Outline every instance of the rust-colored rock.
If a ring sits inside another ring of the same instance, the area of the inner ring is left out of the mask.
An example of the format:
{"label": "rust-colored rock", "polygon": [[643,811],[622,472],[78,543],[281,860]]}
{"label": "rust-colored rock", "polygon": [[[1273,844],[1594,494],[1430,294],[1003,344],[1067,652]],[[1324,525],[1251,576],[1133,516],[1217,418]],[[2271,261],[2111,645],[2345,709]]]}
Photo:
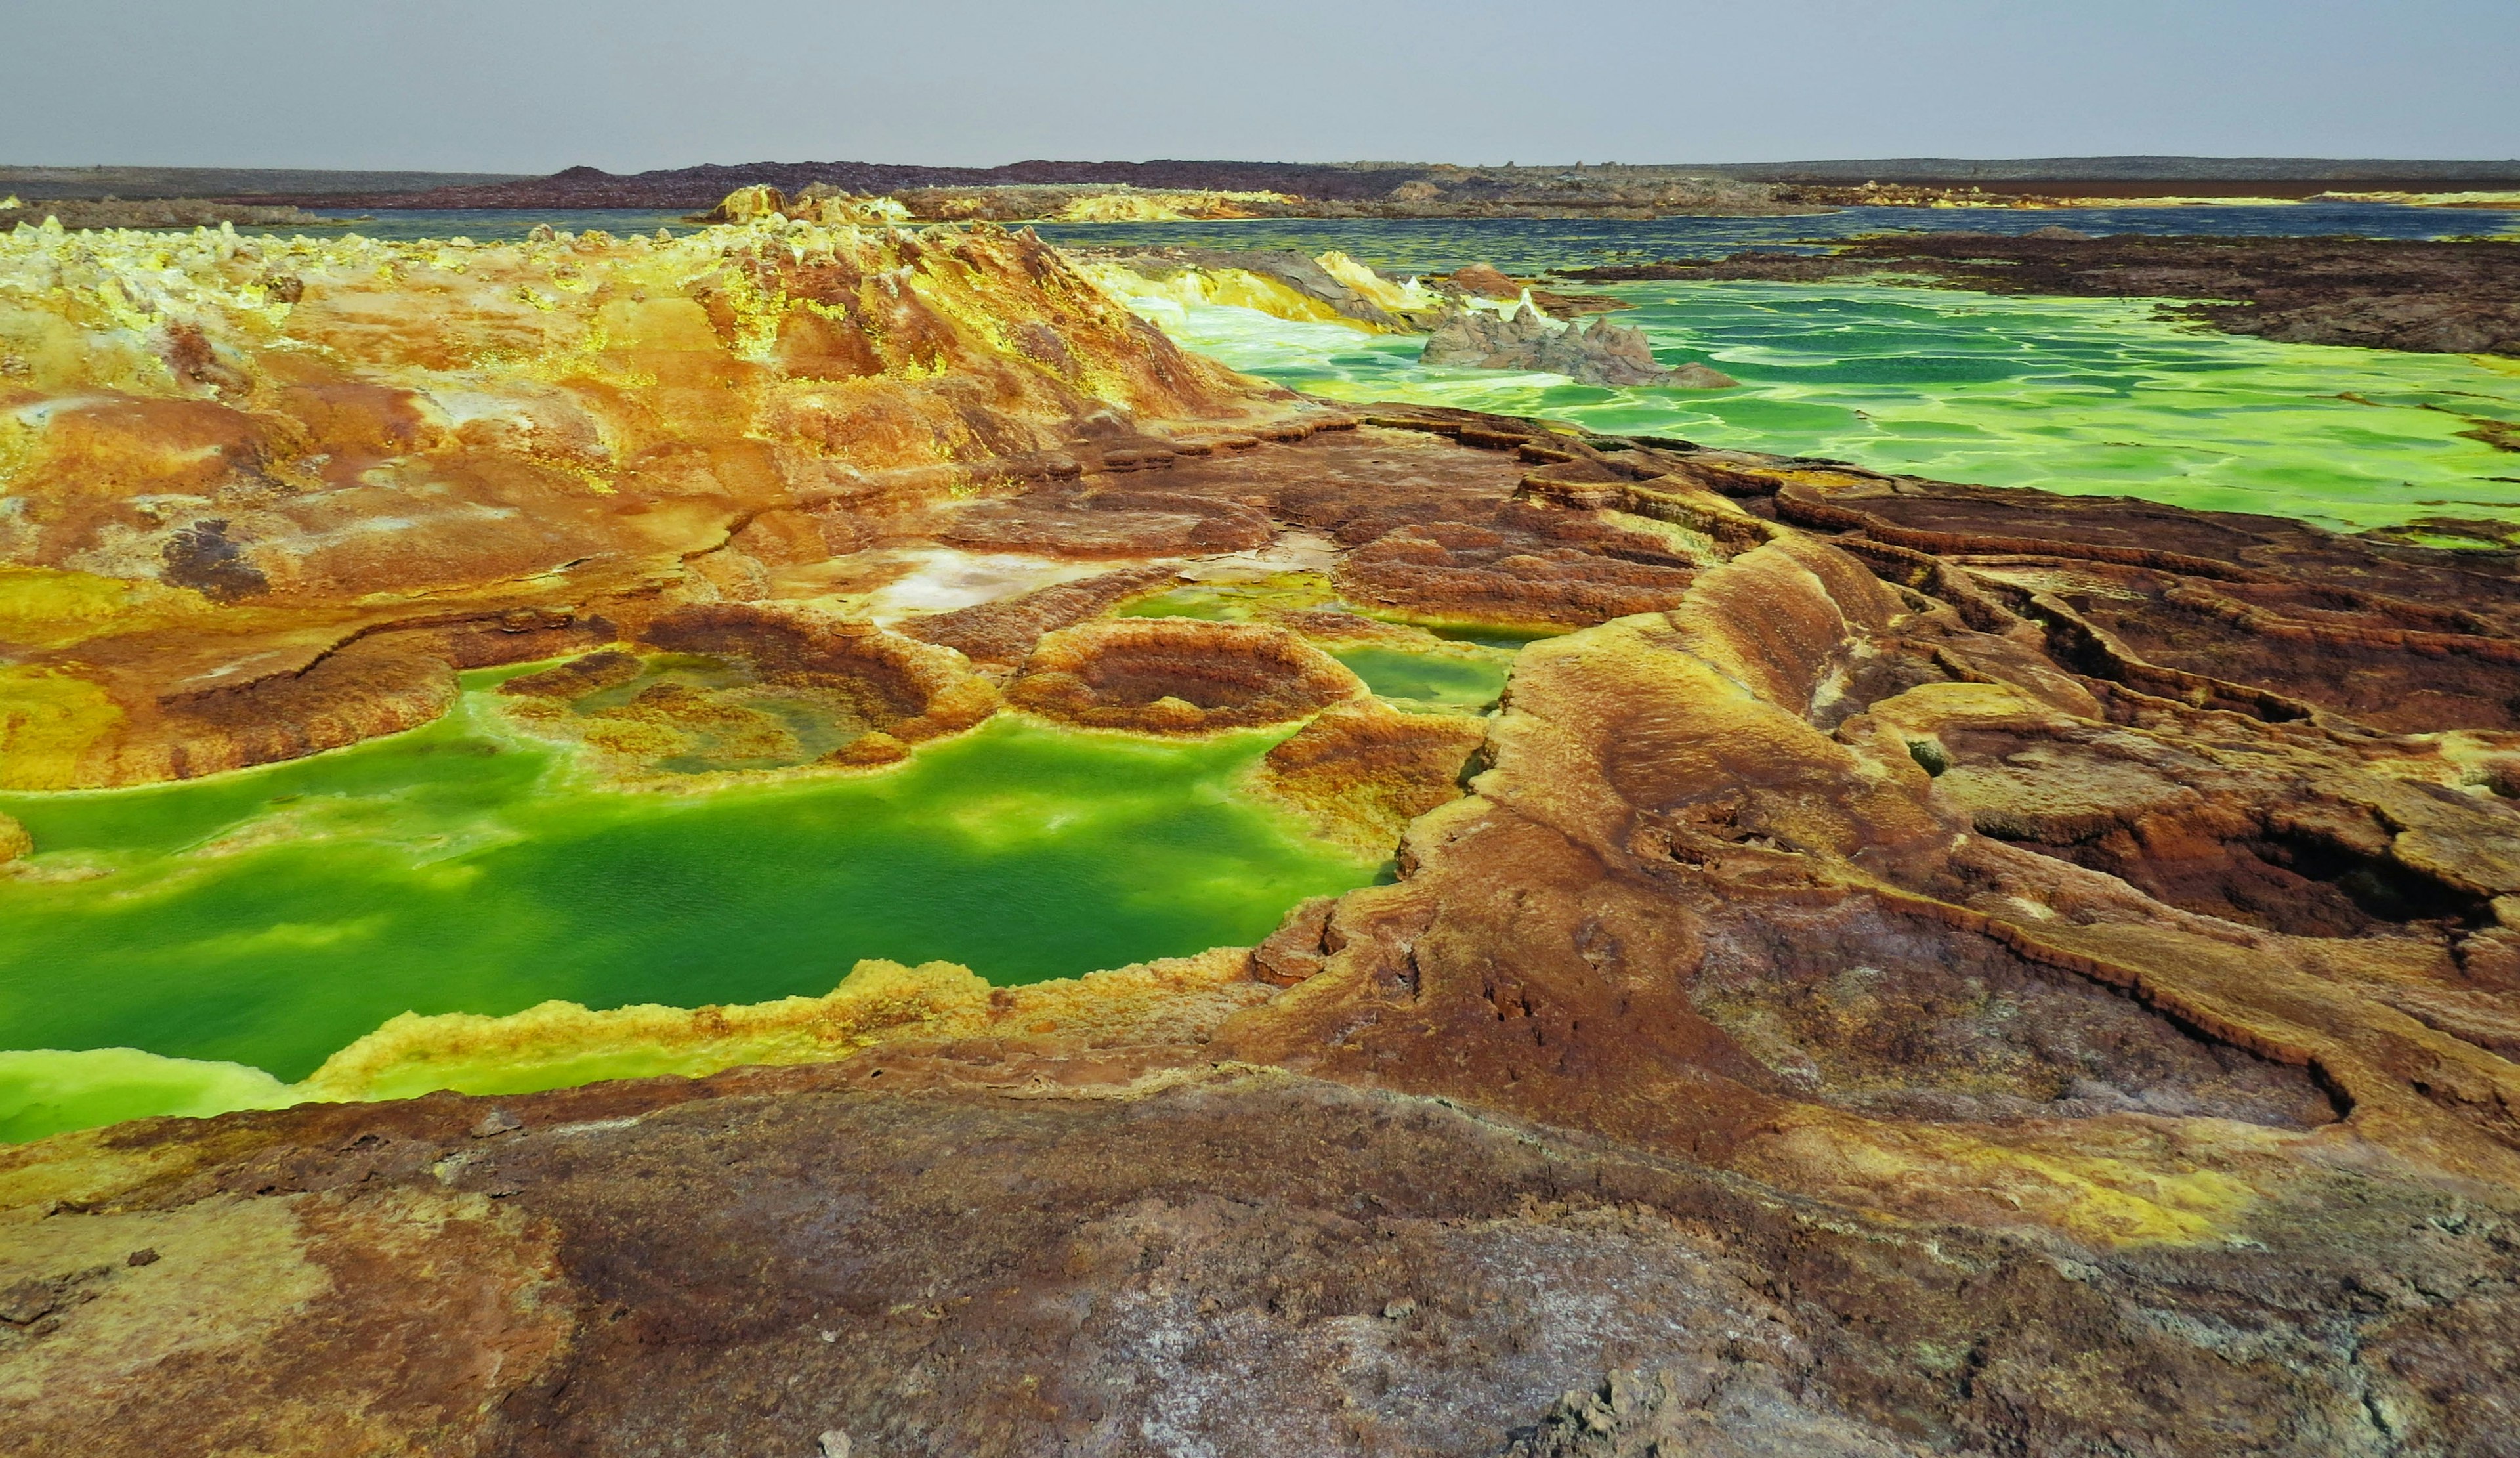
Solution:
{"label": "rust-colored rock", "polygon": [[1043,634],[1097,616],[1129,598],[1155,591],[1174,580],[1176,573],[1169,566],[1128,568],[1075,582],[1058,584],[1019,596],[908,619],[901,627],[904,634],[960,651],[976,663],[1012,666],[1029,655]]}
{"label": "rust-colored rock", "polygon": [[1087,727],[1172,734],[1193,734],[1285,722],[1365,694],[1364,685],[1344,665],[1293,634],[1273,625],[1212,622],[1188,618],[1119,618],[1063,629],[1044,636],[1007,691],[1008,702],[1031,712]]}
{"label": "rust-colored rock", "polygon": [[[633,778],[790,767],[807,763],[862,768],[899,762],[912,745],[972,728],[997,711],[999,692],[954,651],[903,637],[865,621],[832,618],[788,606],[730,603],[675,609],[649,621],[642,641],[679,658],[652,659],[611,648],[501,684],[511,717],[538,731],[582,743],[602,754],[610,774]],[[800,729],[798,709],[819,724]]]}
{"label": "rust-colored rock", "polygon": [[1418,816],[1458,797],[1464,769],[1485,739],[1485,723],[1467,715],[1401,713],[1374,703],[1334,705],[1270,752],[1263,759],[1261,785],[1268,794],[1301,807],[1367,851],[1387,852],[1397,844],[1403,829]]}

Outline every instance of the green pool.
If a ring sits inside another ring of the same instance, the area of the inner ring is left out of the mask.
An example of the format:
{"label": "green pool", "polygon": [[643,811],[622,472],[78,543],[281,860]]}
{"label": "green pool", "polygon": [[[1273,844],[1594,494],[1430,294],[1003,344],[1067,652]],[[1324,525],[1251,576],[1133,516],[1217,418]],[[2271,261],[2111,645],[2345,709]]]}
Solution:
{"label": "green pool", "polygon": [[[1377,871],[1239,793],[1241,777],[1282,732],[1177,743],[1055,730],[1006,716],[884,773],[672,796],[612,793],[577,783],[562,751],[503,731],[485,703],[488,675],[472,675],[461,709],[430,727],[314,758],[194,783],[107,793],[0,797],[33,834],[39,851],[17,878],[0,878],[0,1049],[120,1048],[247,1066],[292,1081],[397,1012],[510,1013],[555,997],[592,1005],[739,1003],[828,992],[860,957],[962,962],[994,981],[1022,982],[1259,939],[1297,899],[1364,885]],[[0,1054],[0,1105],[8,1099],[7,1054]]]}
{"label": "green pool", "polygon": [[1742,383],[1735,390],[1592,387],[1538,374],[1421,367],[1418,338],[1366,336],[1336,325],[1289,323],[1243,308],[1139,305],[1184,344],[1283,385],[1340,398],[1401,400],[1562,419],[1607,433],[1674,435],[1728,447],[1822,456],[1955,481],[2141,497],[2194,509],[2258,512],[2357,530],[2441,517],[2520,524],[2520,457],[2480,438],[2480,421],[2520,422],[2520,362],[2274,342],[2202,332],[2157,317],[2149,301],[1995,296],[1876,283],[1812,285],[1717,282],[1612,286],[1634,305],[1615,319],[1642,328],[1664,362],[1707,361]]}

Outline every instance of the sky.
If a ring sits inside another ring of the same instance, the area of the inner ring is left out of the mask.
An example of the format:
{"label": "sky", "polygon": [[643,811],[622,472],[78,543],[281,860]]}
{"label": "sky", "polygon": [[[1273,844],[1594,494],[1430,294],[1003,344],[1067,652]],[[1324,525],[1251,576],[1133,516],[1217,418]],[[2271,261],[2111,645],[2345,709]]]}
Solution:
{"label": "sky", "polygon": [[713,162],[837,159],[984,165],[1029,159],[1704,162],[1928,156],[1991,158],[2136,154],[2475,159],[2520,158],[2520,0],[1272,0],[1267,5],[1148,0],[0,0],[0,163],[393,168],[541,173],[583,162],[617,172]]}

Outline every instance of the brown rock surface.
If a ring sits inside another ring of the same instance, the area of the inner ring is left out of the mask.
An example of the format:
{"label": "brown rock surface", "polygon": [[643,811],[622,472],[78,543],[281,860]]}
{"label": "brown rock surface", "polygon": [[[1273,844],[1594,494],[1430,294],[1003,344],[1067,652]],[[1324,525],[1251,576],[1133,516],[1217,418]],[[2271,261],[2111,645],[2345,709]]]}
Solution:
{"label": "brown rock surface", "polygon": [[1118,618],[1062,629],[1044,636],[1006,690],[1009,703],[1034,713],[1087,727],[1156,733],[1202,733],[1300,720],[1331,705],[1363,696],[1364,684],[1336,660],[1282,628],[1265,624],[1213,622],[1190,618]]}
{"label": "brown rock surface", "polygon": [[1267,793],[1298,806],[1344,833],[1344,838],[1368,852],[1380,852],[1396,844],[1406,827],[1418,816],[1457,797],[1466,766],[1485,739],[1484,722],[1469,715],[1400,713],[1376,704],[1341,704],[1325,710],[1264,756],[1260,783]]}
{"label": "brown rock surface", "polygon": [[1127,599],[1159,590],[1173,581],[1177,573],[1168,566],[1128,568],[1079,581],[1055,585],[1018,596],[911,619],[901,629],[910,636],[956,649],[975,662],[1004,666],[1016,665],[1027,656],[1043,634],[1096,617]]}
{"label": "brown rock surface", "polygon": [[999,692],[956,652],[897,635],[861,619],[834,619],[795,606],[726,603],[674,609],[650,621],[640,638],[666,655],[647,658],[614,648],[507,680],[499,687],[512,719],[539,732],[587,745],[611,776],[697,788],[690,775],[789,767],[809,762],[856,767],[897,762],[912,745],[961,732],[986,720],[1000,706]]}

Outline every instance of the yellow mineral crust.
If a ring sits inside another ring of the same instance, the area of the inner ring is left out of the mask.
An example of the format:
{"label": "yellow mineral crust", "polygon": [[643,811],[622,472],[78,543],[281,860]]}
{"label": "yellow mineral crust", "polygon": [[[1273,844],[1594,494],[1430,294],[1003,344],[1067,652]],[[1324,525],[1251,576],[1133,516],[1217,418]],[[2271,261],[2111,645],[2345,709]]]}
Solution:
{"label": "yellow mineral crust", "polygon": [[336,1100],[400,1098],[446,1087],[478,1094],[518,1092],[621,1077],[705,1074],[736,1066],[827,1062],[886,1041],[974,1038],[1050,1039],[1070,1045],[1115,1038],[1136,1043],[1183,1041],[1270,992],[1247,977],[1247,951],[1221,947],[1201,954],[1012,987],[995,987],[959,964],[863,960],[830,994],[737,1006],[686,1008],[643,1004],[601,1012],[559,1000],[505,1017],[403,1014],[334,1056],[295,1090],[308,1099]]}
{"label": "yellow mineral crust", "polygon": [[[569,1339],[564,1306],[546,1300],[560,1290],[553,1235],[516,1209],[477,1194],[406,1190],[356,1197],[329,1194],[208,1198],[168,1210],[86,1207],[27,1223],[14,1218],[0,1249],[0,1292],[52,1310],[31,1328],[17,1328],[0,1374],[0,1411],[8,1411],[10,1452],[95,1452],[101,1423],[118,1442],[163,1451],[356,1453],[406,1450],[411,1436],[479,1411],[562,1354]],[[179,1404],[133,1403],[131,1393],[186,1371],[215,1371],[217,1379]],[[127,1178],[140,1160],[125,1156],[96,1162]]]}
{"label": "yellow mineral crust", "polygon": [[[2373,1161],[2506,1185],[2520,1175],[2508,1142],[2520,1082],[2511,1064],[2443,1029],[2490,1040],[2495,1010],[2449,997],[2441,948],[2410,938],[2281,935],[2175,910],[2124,883],[1968,830],[2064,810],[2094,817],[2149,813],[2120,780],[2141,753],[2178,755],[2208,791],[2264,804],[2268,793],[2214,776],[2270,773],[2327,803],[2371,806],[2378,849],[2482,894],[2506,894],[2511,832],[2498,809],[2423,792],[2408,777],[2456,781],[2463,766],[2420,739],[2359,757],[2269,736],[2226,752],[2201,736],[2137,732],[2061,708],[2037,674],[2003,682],[1927,683],[1846,719],[1833,734],[1814,723],[1853,673],[1905,633],[1954,631],[1915,617],[1849,555],[1789,534],[1700,574],[1684,601],[1525,648],[1468,797],[1409,826],[1398,884],[1349,893],[1317,941],[1321,970],[1219,1030],[1226,1056],[1416,1090],[1480,1096],[1526,1116],[1665,1145],[1778,1185],[1887,1212],[2068,1232],[2092,1246],[2216,1244],[2242,1238],[2257,1209],[2334,1162]],[[1953,1017],[1983,998],[1991,976],[2050,989],[2051,1006],[2190,1062],[2200,1091],[2180,1106],[2103,1105],[2057,1118],[2051,1095],[2004,1106],[2002,1090],[2028,1066],[1980,1049],[1936,1074],[1921,1053],[1929,1038],[1865,1043],[1867,1025],[1901,1025],[1896,1007],[1830,1002],[1826,988],[1907,978],[1936,990],[1912,1006]],[[1960,762],[1987,735],[2054,746],[2038,770],[2000,784]],[[2036,1117],[1906,1116],[1909,1107],[2038,1110]]]}
{"label": "yellow mineral crust", "polygon": [[82,788],[192,775],[326,746],[253,730],[300,711],[255,701],[274,692],[331,706],[394,699],[402,707],[332,715],[354,734],[406,727],[433,697],[411,665],[333,664],[329,686],[289,687],[356,637],[491,622],[460,644],[420,645],[457,666],[526,661],[594,645],[568,625],[612,601],[753,594],[728,537],[768,514],[917,509],[1007,479],[1075,471],[1096,438],[1301,430],[1322,411],[1176,348],[1036,239],[983,224],[920,232],[777,216],[677,239],[551,234],[513,244],[81,232],[22,227],[0,237],[0,789]]}
{"label": "yellow mineral crust", "polygon": [[1281,193],[1186,190],[1121,190],[1072,199],[1058,209],[1057,220],[1072,222],[1113,222],[1236,219],[1258,215],[1249,205],[1292,205],[1299,201]]}
{"label": "yellow mineral crust", "polygon": [[1119,259],[1087,257],[1074,260],[1074,266],[1115,296],[1157,307],[1219,305],[1241,307],[1294,322],[1336,324],[1373,335],[1423,326],[1406,322],[1441,312],[1445,299],[1414,279],[1396,284],[1335,250],[1314,259],[1328,275],[1399,322],[1379,323],[1345,312],[1327,299],[1303,292],[1280,280],[1249,269],[1231,266],[1182,267],[1157,273],[1141,272]]}

